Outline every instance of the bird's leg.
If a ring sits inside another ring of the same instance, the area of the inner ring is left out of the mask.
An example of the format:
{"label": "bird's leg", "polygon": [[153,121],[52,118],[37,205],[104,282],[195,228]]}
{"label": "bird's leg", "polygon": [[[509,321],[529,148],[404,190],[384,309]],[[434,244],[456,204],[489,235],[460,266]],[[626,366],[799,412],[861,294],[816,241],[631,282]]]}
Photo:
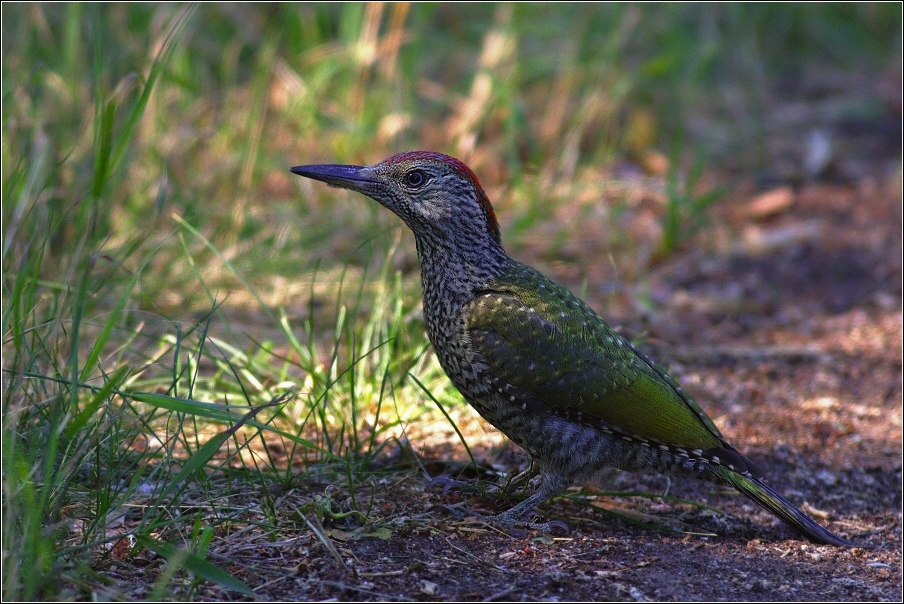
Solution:
{"label": "bird's leg", "polygon": [[538,506],[549,499],[564,493],[569,484],[568,480],[560,474],[541,469],[541,483],[539,489],[529,497],[503,513],[487,518],[491,522],[505,526],[523,526],[545,532],[551,532],[555,529],[569,531],[568,525],[560,521],[553,521],[542,523],[536,523],[528,521]]}
{"label": "bird's leg", "polygon": [[[556,530],[567,532],[571,529],[564,522],[556,521],[541,523],[530,522],[530,518],[540,504],[551,498],[561,494],[567,489],[569,481],[557,473],[540,470],[541,485],[535,493],[506,511],[493,516],[481,517],[486,521],[507,527],[525,527],[543,532],[552,532]],[[478,490],[482,488],[472,482],[459,481],[447,477],[441,476],[431,480],[428,484],[427,489],[442,484],[444,493],[451,489]],[[537,471],[533,465],[529,469],[515,476],[501,490],[499,486],[491,485],[486,491],[497,492],[504,489],[514,483],[521,485],[532,477]],[[468,515],[481,516],[474,513],[464,514],[459,510],[453,510],[445,506],[438,506],[451,515],[462,517]]]}

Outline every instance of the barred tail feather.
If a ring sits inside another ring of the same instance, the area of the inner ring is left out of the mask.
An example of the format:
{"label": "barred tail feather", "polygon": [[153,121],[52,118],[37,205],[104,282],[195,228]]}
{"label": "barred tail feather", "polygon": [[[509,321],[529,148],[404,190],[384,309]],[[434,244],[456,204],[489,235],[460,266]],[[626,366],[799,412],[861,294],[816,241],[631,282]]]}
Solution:
{"label": "barred tail feather", "polygon": [[756,503],[776,516],[814,543],[832,545],[842,547],[863,547],[857,544],[838,537],[817,523],[794,505],[758,479],[751,476],[746,476],[723,467],[714,468],[716,473],[739,491]]}

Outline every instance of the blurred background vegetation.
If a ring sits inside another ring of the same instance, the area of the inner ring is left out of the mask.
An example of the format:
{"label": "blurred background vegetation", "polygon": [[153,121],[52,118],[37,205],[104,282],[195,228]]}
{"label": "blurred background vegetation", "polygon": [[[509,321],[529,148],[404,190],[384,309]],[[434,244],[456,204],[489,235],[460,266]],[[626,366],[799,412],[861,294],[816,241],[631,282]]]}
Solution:
{"label": "blurred background vegetation", "polygon": [[[187,497],[187,467],[210,494],[219,468],[253,468],[258,482],[331,466],[351,482],[360,478],[385,441],[432,408],[431,398],[457,401],[430,354],[420,321],[417,265],[410,233],[376,204],[293,177],[287,168],[304,163],[374,163],[398,151],[419,148],[455,154],[475,170],[496,205],[509,250],[577,287],[589,278],[632,283],[682,245],[706,220],[707,207],[732,183],[745,179],[754,189],[818,178],[852,178],[889,167],[873,160],[900,149],[901,13],[899,4],[248,4],[2,4],[3,492],[4,599],[60,598],[93,589],[84,553],[121,539],[123,506],[138,494],[153,494],[130,532],[166,541],[170,531],[199,520],[169,516],[164,509]],[[218,432],[240,417],[203,402],[255,407],[289,391],[299,395],[232,432]],[[211,527],[248,511],[245,504],[231,503],[201,523]],[[827,161],[818,151],[840,131],[848,135]],[[204,577],[202,538],[197,538],[189,562]],[[255,441],[262,429],[282,444],[279,454]],[[215,433],[228,452],[203,447]]]}

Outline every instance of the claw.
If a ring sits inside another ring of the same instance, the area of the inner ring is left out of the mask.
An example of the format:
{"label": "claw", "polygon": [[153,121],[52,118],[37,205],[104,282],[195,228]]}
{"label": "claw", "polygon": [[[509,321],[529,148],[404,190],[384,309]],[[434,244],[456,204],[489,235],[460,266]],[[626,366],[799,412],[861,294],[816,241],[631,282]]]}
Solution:
{"label": "claw", "polygon": [[563,535],[571,534],[571,529],[567,523],[557,520],[553,520],[548,522],[530,525],[535,529],[545,533],[555,533],[557,532]]}
{"label": "claw", "polygon": [[[543,533],[553,533],[568,534],[572,531],[567,524],[558,520],[554,520],[546,522],[531,522],[526,519],[531,515],[537,503],[526,500],[517,506],[494,516],[486,516],[466,510],[456,510],[453,506],[435,505],[430,508],[431,511],[437,511],[461,519],[468,517],[476,517],[484,522],[509,529],[518,528],[524,528],[539,531]],[[444,495],[453,489],[458,490],[496,492],[502,490],[494,485],[480,484],[456,480],[446,476],[439,476],[430,480],[424,489],[428,491],[437,486],[442,485]],[[520,483],[531,476],[525,472],[514,479]],[[539,499],[535,495],[532,499]]]}
{"label": "claw", "polygon": [[508,517],[504,513],[494,516],[485,518],[485,521],[506,528],[525,528],[538,531],[542,533],[557,533],[565,535],[571,533],[571,529],[564,521],[554,520],[539,523],[522,521]]}

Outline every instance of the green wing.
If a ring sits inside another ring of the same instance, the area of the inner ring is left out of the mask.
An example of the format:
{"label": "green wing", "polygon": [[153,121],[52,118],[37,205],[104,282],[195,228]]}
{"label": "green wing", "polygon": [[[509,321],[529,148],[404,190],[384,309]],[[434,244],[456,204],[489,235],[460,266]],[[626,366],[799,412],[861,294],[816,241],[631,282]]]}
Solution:
{"label": "green wing", "polygon": [[696,403],[682,391],[671,378],[621,337],[584,303],[559,286],[531,269],[521,266],[518,273],[500,281],[473,301],[465,314],[468,318],[467,328],[473,348],[485,361],[493,373],[521,391],[555,409],[578,411],[639,437],[689,449],[723,448],[725,444],[717,428]]}

